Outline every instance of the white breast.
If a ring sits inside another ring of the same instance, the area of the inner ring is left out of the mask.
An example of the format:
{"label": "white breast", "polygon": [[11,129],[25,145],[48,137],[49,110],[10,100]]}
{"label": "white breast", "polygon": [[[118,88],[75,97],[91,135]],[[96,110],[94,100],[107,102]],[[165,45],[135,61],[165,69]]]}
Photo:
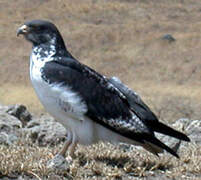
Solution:
{"label": "white breast", "polygon": [[50,114],[57,120],[61,123],[68,129],[70,129],[76,133],[79,139],[80,143],[86,144],[90,144],[94,142],[93,133],[93,129],[94,123],[90,120],[86,119],[83,114],[88,110],[85,104],[79,96],[79,95],[72,91],[70,87],[63,87],[59,84],[54,84],[50,85],[41,78],[41,69],[45,64],[48,60],[43,58],[43,61],[39,61],[38,57],[33,54],[30,58],[30,76],[32,84],[38,97],[43,105]]}
{"label": "white breast", "polygon": [[87,108],[85,104],[77,93],[73,92],[69,86],[65,86],[65,87],[61,86],[61,84],[50,84],[43,80],[41,76],[41,68],[43,68],[45,64],[48,60],[39,61],[36,57],[32,55],[31,58],[30,73],[31,81],[36,92],[40,100],[47,110],[51,112],[50,110],[56,109],[56,113],[59,110],[66,113],[70,116],[79,119],[77,120],[82,120],[83,118],[83,114],[87,112]]}

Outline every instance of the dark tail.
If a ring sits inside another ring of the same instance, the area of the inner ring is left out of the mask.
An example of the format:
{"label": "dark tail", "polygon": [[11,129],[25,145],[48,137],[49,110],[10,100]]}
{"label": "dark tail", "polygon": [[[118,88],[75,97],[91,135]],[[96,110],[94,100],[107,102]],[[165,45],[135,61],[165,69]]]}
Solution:
{"label": "dark tail", "polygon": [[[156,121],[149,123],[151,124],[147,124],[151,129],[152,131],[167,135],[178,139],[180,140],[187,141],[189,142],[190,140],[186,135],[160,122]],[[146,141],[153,144],[154,145],[158,146],[160,148],[165,150],[174,156],[178,158],[180,158],[179,157],[175,151],[163,143],[154,136],[148,136],[143,138],[146,144]]]}
{"label": "dark tail", "polygon": [[150,145],[150,143],[154,145],[159,147],[160,148],[165,150],[174,156],[178,158],[179,158],[178,154],[172,149],[163,143],[154,136],[147,136],[149,137],[145,137],[145,143],[146,145],[146,140]]}
{"label": "dark tail", "polygon": [[176,130],[175,130],[168,126],[160,122],[159,122],[155,121],[157,122],[152,122],[150,125],[151,129],[154,131],[170,136],[184,141],[188,141],[189,142],[190,140],[186,135]]}

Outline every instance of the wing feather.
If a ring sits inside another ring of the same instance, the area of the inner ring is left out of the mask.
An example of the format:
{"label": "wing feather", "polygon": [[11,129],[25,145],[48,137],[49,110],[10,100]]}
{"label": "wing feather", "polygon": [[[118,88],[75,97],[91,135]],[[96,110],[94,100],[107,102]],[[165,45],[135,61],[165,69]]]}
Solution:
{"label": "wing feather", "polygon": [[179,156],[170,148],[157,139],[154,135],[154,127],[150,124],[153,122],[157,125],[159,120],[137,95],[133,96],[131,90],[129,95],[126,90],[124,90],[116,84],[110,82],[103,76],[86,66],[71,58],[63,58],[63,59],[47,62],[46,63],[42,70],[43,79],[49,83],[60,83],[63,87],[67,86],[70,87],[72,91],[76,93],[81,99],[87,107],[87,111],[83,115],[113,131],[122,135],[123,136],[143,144],[145,148],[156,154],[164,149],[173,155],[177,157]]}
{"label": "wing feather", "polygon": [[64,87],[66,86],[70,87],[72,91],[79,95],[87,106],[87,112],[84,114],[98,123],[108,127],[109,128],[130,138],[135,138],[134,133],[151,133],[139,117],[138,117],[129,109],[129,105],[124,95],[104,77],[93,70],[85,66],[74,60],[68,58],[67,60],[59,61],[53,61],[47,62],[42,70],[43,78],[50,83],[57,83]]}

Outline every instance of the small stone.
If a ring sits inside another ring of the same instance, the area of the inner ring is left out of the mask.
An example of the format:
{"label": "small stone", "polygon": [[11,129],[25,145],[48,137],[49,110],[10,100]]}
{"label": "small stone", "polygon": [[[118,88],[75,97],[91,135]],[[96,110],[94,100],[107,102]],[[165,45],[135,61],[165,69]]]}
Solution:
{"label": "small stone", "polygon": [[[177,152],[179,150],[180,146],[180,145],[189,144],[185,142],[180,140],[173,137],[172,137],[158,133],[155,133],[156,137],[159,139],[171,148]],[[188,124],[189,126],[190,120],[185,118],[180,118],[182,119],[179,119],[172,124],[172,127],[177,130],[183,132],[183,133],[188,135],[187,128]]]}
{"label": "small stone", "polygon": [[65,128],[59,123],[55,121],[52,117],[48,116],[42,116],[42,117],[34,119],[27,123],[27,125],[24,129],[24,131],[28,133],[30,138],[35,142],[37,141],[38,142],[40,146],[45,146],[49,144],[50,145],[55,145],[66,140],[67,132]]}
{"label": "small stone", "polygon": [[14,116],[19,119],[22,123],[23,127],[25,127],[27,123],[28,122],[32,119],[32,115],[28,112],[27,108],[23,105],[14,105],[10,107],[7,111],[7,113]]}
{"label": "small stone", "polygon": [[192,142],[196,142],[194,143],[201,145],[201,120],[193,120],[186,129],[186,131],[188,135]]}
{"label": "small stone", "polygon": [[5,132],[1,132],[0,135],[0,144],[8,144],[6,143],[7,141],[7,134]]}
{"label": "small stone", "polygon": [[14,143],[14,142],[18,140],[18,137],[14,134],[8,134],[4,132],[0,132],[0,144],[10,145]]}
{"label": "small stone", "polygon": [[186,118],[180,118],[182,119],[178,119],[177,121],[174,121],[176,122],[172,124],[173,127],[180,131],[185,131],[187,127],[190,123],[190,120]]}
{"label": "small stone", "polygon": [[47,162],[47,167],[51,169],[62,171],[65,170],[69,170],[70,166],[69,168],[69,162],[67,162],[67,161],[62,155],[58,154],[55,156],[55,157]]}
{"label": "small stone", "polygon": [[22,123],[16,118],[6,113],[1,113],[0,116],[0,132],[9,132],[14,131],[22,127]]}
{"label": "small stone", "polygon": [[166,40],[167,41],[170,43],[177,41],[176,40],[171,34],[167,34],[163,36],[162,39],[162,40]]}
{"label": "small stone", "polygon": [[18,140],[18,137],[17,137],[21,130],[22,124],[16,117],[12,116],[5,112],[1,112],[0,115],[0,144],[4,144],[9,145],[14,144],[12,143]]}
{"label": "small stone", "polygon": [[58,175],[54,174],[50,174],[48,178],[48,180],[61,180],[61,177]]}

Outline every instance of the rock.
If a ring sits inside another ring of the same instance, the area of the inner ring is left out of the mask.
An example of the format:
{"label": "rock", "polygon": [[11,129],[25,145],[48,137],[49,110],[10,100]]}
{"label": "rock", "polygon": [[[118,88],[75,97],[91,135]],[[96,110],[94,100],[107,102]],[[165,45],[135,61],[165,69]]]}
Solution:
{"label": "rock", "polygon": [[[66,129],[59,123],[55,121],[52,117],[48,116],[43,116],[39,118],[35,118],[29,113],[24,105],[4,106],[0,104],[0,143],[8,144],[9,145],[16,141],[17,141],[19,132],[23,131],[27,132],[33,141],[36,142],[36,141],[42,146],[49,144],[50,145],[55,145],[66,139],[67,133]],[[201,120],[191,120],[183,118],[178,120],[173,124],[171,126],[176,129],[188,135],[192,142],[199,144],[201,144]],[[158,138],[170,147],[176,150],[179,148],[180,142],[179,140],[168,136],[156,133],[157,138]],[[124,145],[120,145],[125,151],[129,151],[130,146]],[[190,143],[181,142],[181,146],[185,146]]]}
{"label": "rock", "polygon": [[162,37],[161,39],[169,42],[170,43],[177,41],[176,40],[171,34],[167,34],[163,36]]}
{"label": "rock", "polygon": [[[177,152],[179,149],[181,144],[184,145],[185,143],[185,145],[188,143],[179,140],[175,138],[165,135],[157,133],[155,133],[157,138]],[[189,125],[190,121],[190,120],[185,118],[181,118],[176,121],[172,125],[168,125],[175,129],[188,135],[187,130],[187,126]]]}
{"label": "rock", "polygon": [[10,132],[10,131],[18,129],[22,127],[22,123],[16,118],[6,113],[2,113],[1,115],[0,113],[0,132]]}
{"label": "rock", "polygon": [[[174,128],[180,131],[185,133],[191,140],[191,142],[193,142],[197,144],[201,145],[201,120],[192,120],[184,118],[177,120],[173,125]],[[188,142],[183,142],[182,140],[181,146],[185,146],[189,144]],[[169,141],[168,143],[170,143]]]}
{"label": "rock", "polygon": [[19,119],[22,123],[23,127],[26,126],[27,122],[29,122],[32,118],[32,116],[24,105],[12,105],[14,106],[10,106],[10,107],[7,111],[7,113],[14,116]]}
{"label": "rock", "polygon": [[7,111],[9,108],[9,106],[5,106],[1,105],[0,108],[0,144],[4,144],[9,145],[14,144],[12,143],[18,140],[18,135],[21,130],[22,124],[19,119],[18,119],[15,117],[8,114]]}
{"label": "rock", "polygon": [[165,135],[157,133],[155,133],[156,137],[161,141],[166,144],[166,145],[172,149],[173,149],[177,152],[180,146],[181,141],[175,138]]}
{"label": "rock", "polygon": [[19,133],[17,132],[26,132],[31,138],[34,142],[38,141],[39,145],[43,146],[48,144],[53,145],[55,145],[66,139],[66,137],[67,133],[65,128],[59,123],[55,121],[52,117],[48,116],[43,116],[39,118],[31,117],[33,116],[29,113],[24,105],[15,105],[11,106],[0,106],[0,143],[9,144],[10,144],[18,139],[17,136]]}
{"label": "rock", "polygon": [[52,117],[48,116],[43,116],[37,119],[34,119],[27,123],[27,125],[24,129],[29,135],[34,142],[36,141],[40,144],[38,145],[44,146],[48,144],[53,145],[55,145],[65,140],[67,135],[67,132],[65,128],[59,123],[55,121]]}
{"label": "rock", "polygon": [[18,137],[14,134],[13,133],[9,134],[8,134],[4,132],[0,132],[0,144],[4,144],[9,145],[14,144],[12,143],[18,140]]}
{"label": "rock", "polygon": [[[11,144],[18,139],[17,136],[21,130],[19,129],[22,127],[22,123],[16,118],[15,117],[8,114],[9,113],[3,112],[1,111],[0,116],[0,142],[1,144],[5,144],[9,145]],[[2,108],[0,109],[2,110]]]}
{"label": "rock", "polygon": [[187,132],[186,131],[186,130],[189,124],[190,124],[190,120],[186,118],[182,118],[180,119],[176,120],[178,121],[174,121],[176,122],[171,125],[179,131]]}
{"label": "rock", "polygon": [[[65,180],[72,180],[73,178],[69,176],[65,175],[65,178],[63,175],[62,177],[58,175],[52,173],[52,174],[49,175],[47,180],[62,180],[60,179]],[[67,177],[66,178],[66,176],[67,176]]]}
{"label": "rock", "polygon": [[54,157],[54,158],[49,160],[47,163],[47,167],[54,170],[64,171],[65,170],[69,170],[70,167],[68,162],[67,161],[62,155],[58,154]]}
{"label": "rock", "polygon": [[[192,142],[193,142],[199,145],[201,145],[201,120],[192,120],[183,118],[178,120],[171,126],[176,129],[180,131],[185,133],[191,140],[190,144]],[[174,149],[174,148],[178,149],[183,147],[187,147],[189,144],[189,142],[180,141],[177,139],[167,136],[159,134],[155,135],[162,141],[169,146]],[[181,143],[181,146],[180,144]]]}
{"label": "rock", "polygon": [[9,106],[5,106],[1,104],[0,105],[0,114],[7,112],[7,111],[9,108]]}
{"label": "rock", "polygon": [[16,175],[18,174],[15,175],[6,177],[1,177],[1,180],[39,180],[39,179],[38,175],[36,178],[33,174],[28,175],[22,174],[24,175],[18,175],[20,174]]}
{"label": "rock", "polygon": [[186,129],[186,131],[188,135],[192,142],[196,142],[194,143],[201,145],[201,120],[194,120],[190,122]]}

